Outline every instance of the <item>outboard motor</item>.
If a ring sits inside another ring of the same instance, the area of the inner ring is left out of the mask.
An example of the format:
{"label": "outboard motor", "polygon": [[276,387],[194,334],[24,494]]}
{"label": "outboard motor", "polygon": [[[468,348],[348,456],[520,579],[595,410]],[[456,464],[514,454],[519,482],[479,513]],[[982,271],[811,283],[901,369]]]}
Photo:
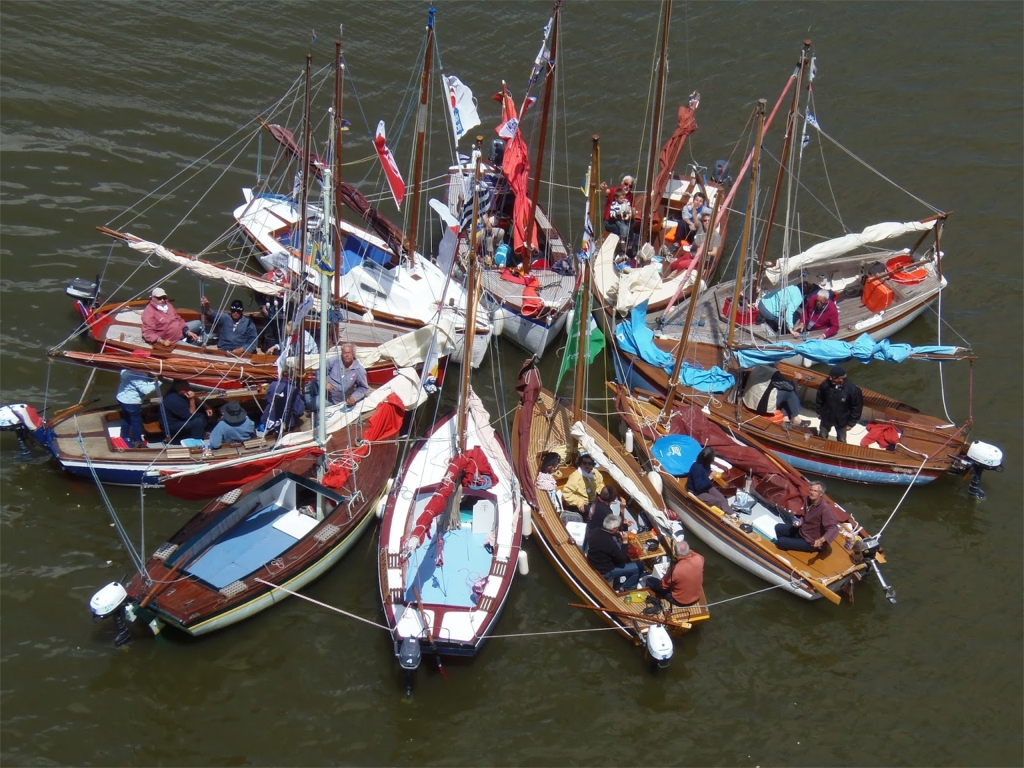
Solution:
{"label": "outboard motor", "polygon": [[985,493],[981,487],[981,474],[986,470],[1003,471],[1003,451],[994,445],[980,441],[973,441],[964,455],[956,457],[953,470],[962,474],[971,471],[972,477],[968,492],[971,497],[978,499],[985,499]]}
{"label": "outboard motor", "polygon": [[646,642],[646,649],[652,663],[652,669],[667,668],[674,651],[674,646],[666,628],[659,624],[653,624],[647,629]]}
{"label": "outboard motor", "polygon": [[412,693],[415,673],[419,666],[421,661],[421,650],[418,639],[414,637],[406,637],[402,641],[397,654],[400,666],[405,671],[406,685],[406,695],[411,697]]}
{"label": "outboard motor", "polygon": [[19,453],[23,458],[31,455],[26,440],[28,433],[41,427],[43,422],[35,408],[26,404],[15,404],[7,406],[0,406],[0,431],[14,431],[19,441]]}
{"label": "outboard motor", "polygon": [[729,172],[729,162],[723,158],[715,161],[713,176],[712,174],[711,181],[727,188],[732,184],[733,179]]}
{"label": "outboard motor", "polygon": [[501,139],[494,139],[491,143],[488,159],[494,165],[498,167],[502,166],[506,143]]}
{"label": "outboard motor", "polygon": [[883,588],[886,598],[893,604],[897,603],[895,590],[886,581],[877,562],[876,557],[881,547],[878,536],[873,536],[859,542],[859,550],[865,561],[868,562]]}
{"label": "outboard motor", "polygon": [[92,306],[97,302],[100,285],[100,278],[98,275],[95,281],[90,281],[84,278],[76,277],[72,279],[65,289],[66,295],[75,299],[80,302],[87,308]]}
{"label": "outboard motor", "polygon": [[128,603],[128,593],[120,582],[112,582],[94,594],[90,601],[90,609],[93,615],[94,622],[99,622],[112,615],[118,631],[114,641],[115,647],[121,647],[131,642],[131,637],[127,624],[135,619],[134,608]]}

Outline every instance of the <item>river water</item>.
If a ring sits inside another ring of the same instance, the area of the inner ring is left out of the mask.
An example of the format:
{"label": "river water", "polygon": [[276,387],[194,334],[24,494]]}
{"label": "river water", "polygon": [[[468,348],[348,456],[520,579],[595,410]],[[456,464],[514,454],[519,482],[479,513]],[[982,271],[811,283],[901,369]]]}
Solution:
{"label": "river water", "polygon": [[[423,667],[414,696],[406,700],[386,633],[294,598],[253,620],[198,642],[171,636],[138,639],[126,650],[114,651],[110,626],[91,624],[87,604],[93,591],[130,569],[96,487],[64,477],[39,451],[23,460],[11,434],[0,438],[0,601],[0,759],[5,765],[648,764],[1020,765],[1022,761],[1022,237],[1023,10],[1020,3],[721,3],[675,4],[667,115],[695,88],[702,92],[699,127],[682,154],[708,166],[732,153],[757,98],[775,99],[806,37],[819,53],[815,91],[821,127],[909,191],[953,214],[946,229],[942,341],[972,345],[975,435],[1005,449],[1007,472],[985,476],[986,500],[976,503],[952,477],[911,492],[886,531],[887,575],[900,600],[890,606],[873,580],[860,586],[855,604],[806,603],[777,591],[753,595],[763,584],[707,551],[705,589],[714,606],[711,621],[679,642],[671,669],[652,677],[636,650],[611,632],[535,633],[602,628],[595,616],[566,607],[574,598],[530,543],[531,574],[517,581],[497,632],[533,636],[493,638],[474,661],[447,665],[447,678]],[[76,401],[88,372],[46,362],[45,350],[64,339],[76,320],[63,289],[69,277],[99,273],[110,246],[95,230],[244,123],[297,76],[308,48],[319,65],[330,59],[339,22],[361,101],[347,112],[366,150],[366,126],[394,116],[420,49],[427,6],[420,3],[7,3],[0,8],[0,376],[0,400],[61,407]],[[562,96],[570,107],[558,125],[562,181],[582,180],[592,132],[602,134],[604,178],[638,169],[658,4],[568,1],[563,14]],[[545,2],[439,3],[437,27],[445,68],[475,88],[488,137],[498,114],[489,97],[506,77],[519,99],[551,5]],[[944,396],[954,419],[967,417],[968,368],[878,366],[853,369],[856,381],[940,413]],[[381,619],[372,533],[307,595],[373,620]],[[865,174],[852,184],[833,179],[849,227],[929,213],[875,177]],[[149,551],[191,514],[192,507],[151,492],[145,496],[145,532],[138,529],[139,492],[112,488],[109,499]],[[223,230],[232,200],[190,212],[192,200],[170,199],[162,237],[179,218],[189,219],[172,246],[196,249]],[[829,489],[871,529],[879,529],[899,500],[899,490],[835,483]],[[520,351],[506,346],[474,379],[495,414],[509,410]],[[930,343],[941,326],[931,311],[899,335],[902,341]],[[409,140],[395,149],[405,167]]]}

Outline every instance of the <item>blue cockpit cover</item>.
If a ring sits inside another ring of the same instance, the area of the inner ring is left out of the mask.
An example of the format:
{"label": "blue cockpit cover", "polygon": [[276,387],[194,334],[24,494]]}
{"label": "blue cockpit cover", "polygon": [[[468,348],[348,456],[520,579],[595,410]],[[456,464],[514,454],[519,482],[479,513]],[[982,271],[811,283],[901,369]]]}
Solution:
{"label": "blue cockpit cover", "polygon": [[[886,339],[876,343],[866,332],[853,343],[831,340],[810,340],[799,343],[779,342],[764,350],[748,348],[735,351],[737,359],[742,368],[752,368],[761,365],[770,365],[798,354],[813,361],[832,365],[852,359],[865,363],[875,360],[901,363],[912,356],[954,356],[961,348],[953,346],[922,346],[914,347],[908,344],[893,344]],[[937,359],[925,357],[917,359]]]}
{"label": "blue cockpit cover", "polygon": [[[672,355],[659,349],[654,343],[654,333],[646,324],[647,301],[633,308],[628,323],[619,323],[616,328],[616,341],[621,350],[639,357],[646,362],[661,368],[671,376],[674,368],[674,360]],[[683,385],[703,392],[720,393],[728,391],[735,383],[733,376],[716,366],[708,370],[684,364],[680,373],[680,380]]]}
{"label": "blue cockpit cover", "polygon": [[685,435],[670,435],[660,438],[653,443],[651,450],[653,456],[661,465],[664,470],[675,477],[686,475],[701,449],[701,445],[693,438]]}

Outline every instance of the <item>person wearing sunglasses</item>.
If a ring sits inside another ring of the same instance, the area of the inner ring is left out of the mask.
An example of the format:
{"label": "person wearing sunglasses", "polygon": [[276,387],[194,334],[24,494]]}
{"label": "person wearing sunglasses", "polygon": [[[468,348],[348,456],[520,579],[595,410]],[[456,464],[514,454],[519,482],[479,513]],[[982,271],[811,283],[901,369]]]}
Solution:
{"label": "person wearing sunglasses", "polygon": [[145,341],[154,346],[171,347],[183,339],[196,344],[200,339],[199,334],[203,328],[200,320],[188,323],[179,316],[164,289],[159,286],[152,290],[150,300],[142,314],[142,334]]}

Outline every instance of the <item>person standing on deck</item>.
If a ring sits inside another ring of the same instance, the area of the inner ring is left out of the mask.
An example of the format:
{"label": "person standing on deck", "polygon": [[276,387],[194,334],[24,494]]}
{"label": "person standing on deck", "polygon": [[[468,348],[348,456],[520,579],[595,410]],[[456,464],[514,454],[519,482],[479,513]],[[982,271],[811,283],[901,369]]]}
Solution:
{"label": "person standing on deck", "polygon": [[121,424],[121,437],[129,447],[143,447],[142,404],[146,398],[153,394],[157,389],[157,381],[145,375],[134,372],[123,368],[120,373],[120,381],[116,394],[116,399],[120,406]]}
{"label": "person standing on deck", "polygon": [[832,428],[836,428],[836,441],[845,442],[847,429],[855,426],[862,416],[863,406],[863,396],[860,388],[851,382],[846,382],[846,371],[837,365],[830,370],[829,377],[819,386],[816,401],[816,410],[820,420],[819,435],[827,439]]}

